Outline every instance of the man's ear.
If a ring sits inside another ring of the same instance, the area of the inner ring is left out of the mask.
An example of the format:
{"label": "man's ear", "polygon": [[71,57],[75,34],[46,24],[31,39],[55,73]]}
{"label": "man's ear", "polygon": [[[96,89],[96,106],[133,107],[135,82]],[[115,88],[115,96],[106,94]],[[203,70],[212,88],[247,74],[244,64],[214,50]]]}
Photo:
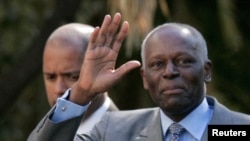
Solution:
{"label": "man's ear", "polygon": [[212,64],[210,60],[208,61],[207,61],[204,67],[205,71],[204,81],[207,83],[211,82],[212,80]]}
{"label": "man's ear", "polygon": [[140,72],[143,83],[144,89],[147,90],[148,90],[148,84],[145,77],[144,69],[142,68],[141,67]]}

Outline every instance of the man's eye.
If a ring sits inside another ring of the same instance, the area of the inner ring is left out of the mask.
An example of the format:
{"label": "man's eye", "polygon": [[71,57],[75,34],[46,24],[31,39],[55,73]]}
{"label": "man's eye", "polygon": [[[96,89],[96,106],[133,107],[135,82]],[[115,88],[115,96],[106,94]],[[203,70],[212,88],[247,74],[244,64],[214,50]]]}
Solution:
{"label": "man's eye", "polygon": [[56,76],[54,75],[46,75],[45,77],[46,79],[51,81],[56,79]]}
{"label": "man's eye", "polygon": [[72,81],[77,81],[79,77],[79,74],[71,74],[73,75],[69,75],[69,79]]}
{"label": "man's eye", "polygon": [[152,68],[154,69],[158,69],[164,66],[164,63],[162,62],[156,62],[152,64]]}
{"label": "man's eye", "polygon": [[176,62],[180,65],[187,65],[192,63],[193,61],[190,59],[181,59]]}

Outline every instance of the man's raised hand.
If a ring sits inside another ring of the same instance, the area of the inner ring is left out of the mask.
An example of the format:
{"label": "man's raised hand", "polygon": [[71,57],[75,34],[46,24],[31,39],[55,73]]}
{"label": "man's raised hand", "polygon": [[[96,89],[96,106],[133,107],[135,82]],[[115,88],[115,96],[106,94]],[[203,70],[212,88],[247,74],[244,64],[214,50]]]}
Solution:
{"label": "man's raised hand", "polygon": [[127,62],[118,68],[115,67],[120,48],[128,33],[129,25],[127,21],[123,22],[123,23],[118,33],[120,21],[121,23],[121,17],[120,13],[115,13],[113,20],[110,15],[106,15],[104,19],[101,27],[96,27],[91,35],[86,53],[83,62],[79,79],[72,87],[70,98],[71,101],[78,104],[84,105],[90,101],[98,94],[106,91],[118,82],[125,74],[141,65],[138,61],[131,61]]}

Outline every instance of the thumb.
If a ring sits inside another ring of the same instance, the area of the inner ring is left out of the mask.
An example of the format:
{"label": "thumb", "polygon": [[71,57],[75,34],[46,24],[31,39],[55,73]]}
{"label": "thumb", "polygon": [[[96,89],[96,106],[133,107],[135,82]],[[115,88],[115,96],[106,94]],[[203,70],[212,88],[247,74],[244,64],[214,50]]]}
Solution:
{"label": "thumb", "polygon": [[128,72],[132,71],[132,70],[137,68],[141,66],[141,63],[139,61],[133,60],[131,61],[129,61],[122,65],[114,71],[116,72],[116,73],[118,77],[116,78],[120,78],[127,74]]}

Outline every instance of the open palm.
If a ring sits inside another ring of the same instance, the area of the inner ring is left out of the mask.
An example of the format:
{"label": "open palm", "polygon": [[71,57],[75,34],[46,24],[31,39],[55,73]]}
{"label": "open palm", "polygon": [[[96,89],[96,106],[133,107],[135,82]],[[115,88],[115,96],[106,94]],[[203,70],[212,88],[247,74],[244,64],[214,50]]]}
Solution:
{"label": "open palm", "polygon": [[127,35],[129,26],[128,22],[124,21],[118,33],[117,31],[121,20],[121,15],[118,13],[116,13],[113,19],[108,15],[104,18],[101,28],[96,27],[94,31],[91,35],[87,50],[84,58],[79,80],[76,83],[72,88],[72,93],[73,101],[79,104],[85,104],[93,98],[99,93],[103,92],[107,90],[115,84],[127,73],[131,70],[141,65],[138,61],[131,61],[127,62],[118,68],[116,70],[115,66],[120,48],[123,42]]}

